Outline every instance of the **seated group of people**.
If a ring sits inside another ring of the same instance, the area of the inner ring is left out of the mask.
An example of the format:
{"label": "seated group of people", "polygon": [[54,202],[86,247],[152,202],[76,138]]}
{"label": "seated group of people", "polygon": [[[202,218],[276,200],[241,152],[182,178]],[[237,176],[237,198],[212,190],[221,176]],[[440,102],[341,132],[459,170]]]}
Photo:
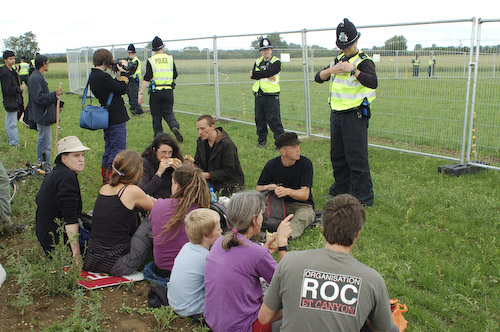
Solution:
{"label": "seated group of people", "polygon": [[[228,229],[223,236],[218,213],[210,209],[210,185],[220,192],[230,193],[243,189],[244,180],[235,145],[221,128],[216,128],[211,116],[201,116],[197,122],[199,136],[194,162],[184,161],[175,139],[167,134],[159,134],[141,156],[135,151],[125,150],[117,154],[113,162],[109,183],[100,188],[94,207],[90,236],[83,259],[78,237],[78,218],[83,207],[77,175],[84,167],[84,153],[88,150],[75,135],[59,140],[55,169],[45,179],[37,196],[36,234],[45,252],[50,255],[54,241],[58,241],[55,219],[61,219],[66,231],[63,235],[70,247],[76,263],[82,264],[84,270],[119,275],[129,274],[143,266],[152,251],[154,259],[144,267],[144,277],[166,288],[169,303],[178,315],[199,317],[203,315],[212,331],[271,331],[273,321],[281,322],[283,330],[309,330],[313,327],[329,331],[332,319],[346,331],[368,328],[386,332],[393,327],[387,290],[381,276],[375,271],[356,261],[349,253],[360,233],[365,220],[364,207],[350,195],[340,195],[327,203],[322,223],[326,249],[310,250],[286,255],[289,250],[288,239],[300,236],[315,217],[311,192],[313,172],[312,162],[300,154],[300,142],[295,133],[284,133],[275,141],[281,156],[272,159],[265,165],[256,187],[257,191],[239,192],[232,195],[226,211]],[[285,198],[287,217],[280,223],[275,236],[262,245],[250,240],[261,232],[266,203],[262,190],[273,190],[276,196]],[[260,278],[271,284],[264,299]],[[281,261],[279,266],[271,255],[277,250]],[[148,218],[141,218],[138,210],[149,212]],[[229,171],[223,168],[229,164],[236,166]]]}

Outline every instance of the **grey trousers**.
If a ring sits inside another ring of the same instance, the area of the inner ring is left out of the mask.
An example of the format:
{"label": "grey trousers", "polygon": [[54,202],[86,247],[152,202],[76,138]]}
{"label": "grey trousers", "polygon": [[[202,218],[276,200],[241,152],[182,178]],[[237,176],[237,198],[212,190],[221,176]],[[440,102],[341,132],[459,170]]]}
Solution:
{"label": "grey trousers", "polygon": [[152,237],[149,236],[152,231],[152,226],[149,219],[143,219],[140,225],[134,234],[131,240],[129,253],[119,258],[112,267],[110,274],[120,276],[129,274],[137,270],[146,260],[151,254],[153,245],[152,241]]}
{"label": "grey trousers", "polygon": [[312,205],[304,203],[298,202],[285,202],[285,211],[287,215],[294,214],[294,217],[291,219],[290,224],[292,231],[292,235],[291,235],[293,239],[300,237],[305,229],[314,221],[316,215]]}
{"label": "grey trousers", "polygon": [[10,185],[9,178],[0,159],[0,232],[5,228],[11,227],[13,224],[11,220],[10,192]]}

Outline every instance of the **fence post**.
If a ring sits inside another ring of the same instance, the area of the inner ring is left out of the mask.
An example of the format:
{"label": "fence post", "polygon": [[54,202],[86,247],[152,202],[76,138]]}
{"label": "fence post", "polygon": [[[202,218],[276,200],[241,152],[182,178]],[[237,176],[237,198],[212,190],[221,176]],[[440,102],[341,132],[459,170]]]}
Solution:
{"label": "fence post", "polygon": [[219,83],[218,75],[219,73],[218,68],[218,64],[217,43],[217,36],[213,36],[213,43],[214,63],[214,75],[215,93],[216,113],[216,119],[220,119],[220,104],[219,87]]}
{"label": "fence post", "polygon": [[310,137],[311,131],[310,105],[309,77],[308,68],[308,57],[307,46],[306,33],[308,32],[304,28],[301,33],[302,37],[302,57],[303,71],[304,93],[305,121],[306,131],[306,135]]}

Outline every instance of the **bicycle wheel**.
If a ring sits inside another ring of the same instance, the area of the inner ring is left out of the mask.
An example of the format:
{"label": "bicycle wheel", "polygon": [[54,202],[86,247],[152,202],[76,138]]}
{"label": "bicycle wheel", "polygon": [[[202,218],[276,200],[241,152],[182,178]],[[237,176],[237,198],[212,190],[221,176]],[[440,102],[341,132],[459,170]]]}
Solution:
{"label": "bicycle wheel", "polygon": [[12,201],[16,195],[18,190],[18,185],[16,180],[14,179],[10,179],[10,202],[12,202]]}

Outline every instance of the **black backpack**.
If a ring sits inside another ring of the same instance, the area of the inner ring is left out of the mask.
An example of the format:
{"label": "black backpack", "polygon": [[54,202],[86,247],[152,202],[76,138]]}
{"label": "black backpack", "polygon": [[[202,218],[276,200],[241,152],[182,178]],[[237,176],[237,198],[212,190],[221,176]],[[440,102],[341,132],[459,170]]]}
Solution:
{"label": "black backpack", "polygon": [[227,229],[227,224],[226,207],[223,205],[219,203],[215,202],[210,202],[210,209],[215,211],[219,214],[220,218],[220,225],[223,232],[225,232]]}
{"label": "black backpack", "polygon": [[263,215],[264,218],[262,228],[263,231],[276,232],[276,231],[282,220],[286,218],[286,215],[284,198],[278,198],[274,193],[274,191],[264,191],[260,192],[266,197],[266,209]]}

